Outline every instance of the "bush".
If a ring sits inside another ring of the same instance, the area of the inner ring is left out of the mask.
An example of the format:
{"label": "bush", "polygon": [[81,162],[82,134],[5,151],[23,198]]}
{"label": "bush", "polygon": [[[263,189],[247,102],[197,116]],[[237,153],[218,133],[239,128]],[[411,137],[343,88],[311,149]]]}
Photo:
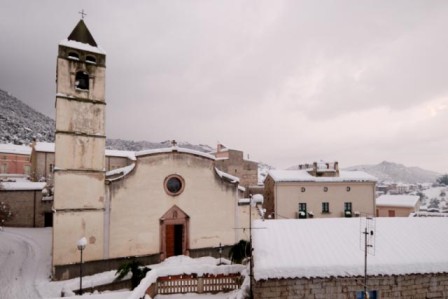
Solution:
{"label": "bush", "polygon": [[251,256],[251,249],[250,242],[249,242],[245,240],[240,240],[240,241],[232,246],[229,252],[229,257],[233,263],[236,263],[241,264],[245,258]]}
{"label": "bush", "polygon": [[119,275],[113,280],[116,281],[123,279],[130,271],[132,273],[131,282],[131,288],[133,289],[139,285],[141,280],[147,275],[145,274],[151,270],[151,269],[147,267],[144,267],[143,264],[135,259],[132,260],[124,263],[118,268],[118,269],[115,275]]}

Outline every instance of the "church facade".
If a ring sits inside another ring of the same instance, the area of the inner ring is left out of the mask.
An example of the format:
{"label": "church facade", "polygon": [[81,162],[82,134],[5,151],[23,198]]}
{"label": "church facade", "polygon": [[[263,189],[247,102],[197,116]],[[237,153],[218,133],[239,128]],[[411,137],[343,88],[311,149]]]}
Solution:
{"label": "church facade", "polygon": [[85,237],[88,243],[83,251],[85,275],[115,268],[128,257],[137,257],[147,262],[157,262],[173,255],[203,256],[216,254],[218,246],[229,247],[241,238],[242,230],[236,229],[246,223],[245,214],[238,209],[239,189],[239,179],[216,169],[216,157],[199,152],[180,148],[173,142],[172,147],[136,153],[136,160],[129,166],[106,172],[105,157],[105,86],[106,54],[96,43],[84,22],[80,20],[70,36],[59,44],[57,64],[56,129],[54,179],[53,234],[53,279],[67,279],[79,275],[80,254],[76,245],[78,240]]}

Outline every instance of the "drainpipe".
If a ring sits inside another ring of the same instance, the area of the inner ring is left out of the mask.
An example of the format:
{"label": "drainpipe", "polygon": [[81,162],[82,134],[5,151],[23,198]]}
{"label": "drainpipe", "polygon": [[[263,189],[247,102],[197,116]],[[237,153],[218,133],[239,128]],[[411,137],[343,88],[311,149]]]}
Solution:
{"label": "drainpipe", "polygon": [[34,194],[33,209],[33,227],[36,227],[36,192],[38,191],[34,190]]}

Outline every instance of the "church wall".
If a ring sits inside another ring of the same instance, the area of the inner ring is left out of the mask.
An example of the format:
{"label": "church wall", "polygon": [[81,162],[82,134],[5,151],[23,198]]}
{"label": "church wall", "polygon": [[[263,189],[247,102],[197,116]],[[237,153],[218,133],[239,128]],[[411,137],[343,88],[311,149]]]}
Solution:
{"label": "church wall", "polygon": [[84,169],[91,170],[93,169],[103,171],[104,169],[104,159],[105,138],[95,138],[84,136],[76,136],[76,139],[73,135],[65,134],[56,134],[56,150],[67,154],[63,155],[56,155],[56,167],[63,169]]}
{"label": "church wall", "polygon": [[[58,241],[53,243],[53,265],[79,263],[80,259],[80,253],[77,247],[77,241],[85,236],[88,242],[83,254],[83,261],[103,259],[103,210],[87,210],[72,212],[68,211],[55,213],[54,216],[53,239]],[[64,279],[69,277],[61,277]]]}
{"label": "church wall", "polygon": [[81,132],[89,134],[102,134],[105,130],[105,109],[104,105],[100,105],[89,102],[84,102],[69,100],[65,101],[59,101],[57,105],[57,116],[56,122],[57,130],[75,132]]}
{"label": "church wall", "polygon": [[56,171],[54,174],[55,190],[55,194],[58,200],[54,200],[54,208],[57,209],[100,209],[104,208],[104,173],[95,172],[89,173],[65,172]]}
{"label": "church wall", "polygon": [[[226,245],[235,244],[235,219],[236,199],[235,186],[224,182],[216,174],[214,169],[213,160],[188,154],[174,153],[139,157],[134,171],[123,180],[111,184],[110,258],[123,256],[152,254],[161,252],[160,227],[160,218],[171,208],[176,205],[189,216],[189,249],[195,249],[219,246],[219,242]],[[185,181],[185,188],[181,194],[173,197],[166,193],[164,187],[164,179],[171,174],[179,174]]]}
{"label": "church wall", "polygon": [[[58,84],[58,88],[57,93],[65,95],[70,95],[76,97],[86,98],[97,101],[105,102],[105,67],[102,67],[95,64],[88,64],[74,60],[68,60],[60,57],[58,60],[57,76]],[[75,89],[75,73],[80,70],[86,70],[89,74],[91,88],[87,91]],[[64,50],[60,48],[60,55],[65,55],[61,52]]]}

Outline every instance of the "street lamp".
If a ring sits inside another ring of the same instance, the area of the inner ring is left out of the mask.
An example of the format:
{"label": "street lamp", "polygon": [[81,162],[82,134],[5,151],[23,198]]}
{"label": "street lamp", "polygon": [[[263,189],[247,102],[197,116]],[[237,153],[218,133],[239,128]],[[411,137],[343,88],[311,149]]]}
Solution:
{"label": "street lamp", "polygon": [[219,250],[218,248],[219,256],[219,264],[217,265],[221,265],[223,264],[221,260],[222,256],[223,248],[222,250],[222,245],[223,244],[219,243]]}
{"label": "street lamp", "polygon": [[80,252],[80,295],[84,294],[83,293],[82,288],[82,271],[83,255],[83,251],[85,248],[87,244],[87,239],[84,237],[77,242],[77,248]]}

